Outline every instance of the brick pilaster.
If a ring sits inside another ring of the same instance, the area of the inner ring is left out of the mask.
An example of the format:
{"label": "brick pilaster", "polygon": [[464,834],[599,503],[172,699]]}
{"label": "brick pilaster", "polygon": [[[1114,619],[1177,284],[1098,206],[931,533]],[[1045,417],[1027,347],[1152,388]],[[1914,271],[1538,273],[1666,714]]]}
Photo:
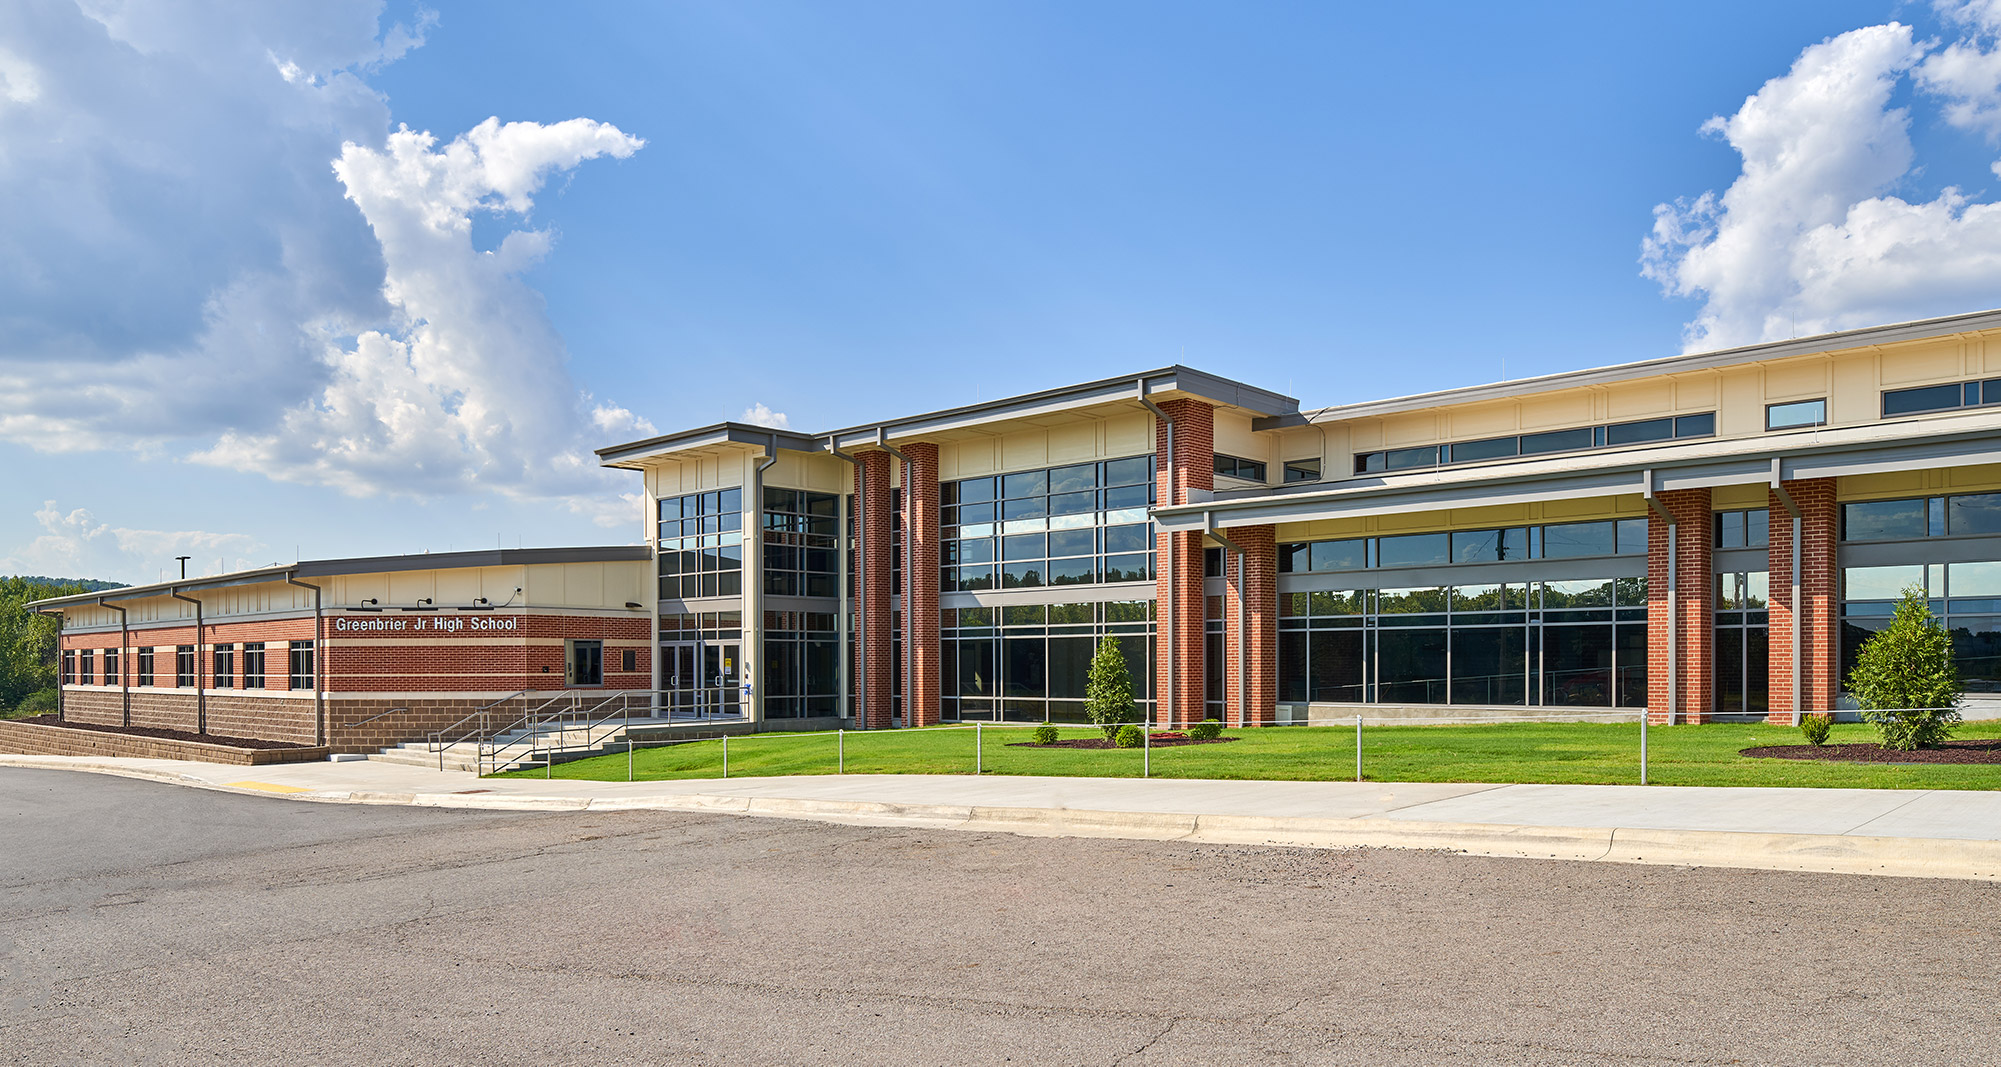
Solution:
{"label": "brick pilaster", "polygon": [[1225,559],[1225,576],[1228,588],[1225,605],[1225,676],[1227,721],[1236,725],[1260,725],[1275,722],[1277,625],[1276,561],[1275,528],[1268,526],[1230,528],[1225,534],[1243,550],[1241,584],[1237,557]]}
{"label": "brick pilaster", "polygon": [[[1159,533],[1157,540],[1157,564],[1155,720],[1164,725],[1185,724],[1203,719],[1205,703],[1205,657],[1203,535],[1199,532]],[[1159,405],[1174,420],[1172,456],[1169,452],[1169,424],[1156,419],[1157,505],[1189,503],[1188,491],[1214,489],[1213,409],[1197,401],[1176,399]]]}
{"label": "brick pilaster", "polygon": [[860,565],[855,579],[858,592],[856,600],[863,630],[861,637],[861,698],[856,715],[864,729],[889,728],[892,724],[892,690],[895,667],[892,642],[893,532],[891,504],[891,457],[883,451],[860,452],[855,463],[857,524],[862,536]]}
{"label": "brick pilaster", "polygon": [[[1650,514],[1648,565],[1649,722],[1708,722],[1713,713],[1712,651],[1714,627],[1713,523],[1710,490],[1703,488],[1660,493],[1657,500],[1676,518],[1676,589],[1668,588],[1669,524],[1657,513]],[[1671,626],[1677,640],[1670,660]],[[1675,698],[1670,707],[1671,677]]]}
{"label": "brick pilaster", "polygon": [[1776,491],[1769,492],[1769,690],[1768,722],[1790,723],[1792,715],[1792,629],[1800,626],[1801,670],[1801,712],[1831,711],[1839,688],[1836,634],[1838,603],[1835,562],[1839,528],[1834,479],[1790,480],[1783,485],[1800,511],[1803,548],[1801,556],[1801,607],[1796,614],[1792,600],[1792,516]]}
{"label": "brick pilaster", "polygon": [[906,551],[903,568],[905,619],[903,636],[906,667],[904,686],[904,721],[906,726],[931,726],[940,722],[941,664],[939,596],[940,568],[940,506],[938,445],[919,442],[901,447],[911,461],[905,469],[903,522]]}

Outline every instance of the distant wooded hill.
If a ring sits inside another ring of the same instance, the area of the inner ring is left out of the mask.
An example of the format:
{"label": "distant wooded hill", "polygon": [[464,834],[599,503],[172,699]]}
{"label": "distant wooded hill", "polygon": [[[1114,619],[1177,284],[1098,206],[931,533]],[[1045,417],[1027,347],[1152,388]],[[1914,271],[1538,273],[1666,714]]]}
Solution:
{"label": "distant wooded hill", "polygon": [[0,577],[0,711],[10,711],[28,703],[53,707],[60,620],[31,612],[26,605],[36,600],[123,587],[120,583],[97,580],[51,578],[43,576]]}

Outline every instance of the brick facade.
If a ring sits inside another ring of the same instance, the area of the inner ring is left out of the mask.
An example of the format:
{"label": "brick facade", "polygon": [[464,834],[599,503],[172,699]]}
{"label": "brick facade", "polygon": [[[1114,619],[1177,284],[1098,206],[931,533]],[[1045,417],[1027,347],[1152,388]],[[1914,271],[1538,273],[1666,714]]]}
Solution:
{"label": "brick facade", "polygon": [[[1161,532],[1157,537],[1155,721],[1163,725],[1179,725],[1202,720],[1205,710],[1204,534],[1198,532]],[[1168,422],[1156,419],[1156,495],[1159,506],[1188,503],[1190,490],[1214,490],[1213,408],[1195,400],[1169,400],[1159,405],[1173,420],[1171,435]]]}
{"label": "brick facade", "polygon": [[1650,513],[1648,551],[1648,720],[1654,723],[1709,721],[1713,714],[1712,656],[1714,625],[1713,524],[1710,489],[1702,488],[1660,493],[1657,499],[1675,519],[1676,587],[1669,589],[1669,524],[1657,513]]}
{"label": "brick facade", "polygon": [[903,525],[906,548],[903,571],[905,617],[904,648],[905,652],[904,719],[906,726],[931,726],[941,721],[941,665],[939,596],[940,570],[940,502],[938,445],[917,442],[902,448],[911,461],[906,467],[903,497]]}
{"label": "brick facade", "polygon": [[1227,556],[1224,562],[1227,590],[1225,600],[1225,677],[1227,722],[1233,725],[1260,725],[1275,722],[1277,683],[1277,554],[1274,527],[1267,526],[1229,528],[1226,535],[1243,550],[1241,585],[1238,576],[1238,560]]}
{"label": "brick facade", "polygon": [[[581,694],[651,690],[652,624],[645,616],[596,614],[334,613],[324,617],[317,640],[312,615],[203,624],[199,642],[193,625],[63,634],[63,649],[97,651],[97,684],[64,686],[61,700],[64,720],[103,725],[123,725],[311,745],[321,742],[320,702],[328,706],[327,728],[334,731],[343,721],[330,713],[337,705],[367,708],[367,714],[392,707],[435,708],[435,715],[400,715],[366,733],[381,744],[339,743],[337,733],[326,735],[339,751],[365,751],[418,738],[463,716],[502,692],[564,690],[565,639],[602,640],[605,654],[603,686],[574,689]],[[315,640],[315,678],[324,696],[316,703],[314,688],[290,689],[289,642]],[[264,686],[246,689],[245,643],[265,643]],[[195,646],[196,686],[176,686],[176,649],[184,644]],[[139,685],[137,648],[155,648],[153,686]],[[116,647],[126,639],[116,678],[102,674],[102,650]],[[234,645],[230,675],[216,676],[214,654],[219,645]],[[384,625],[383,629],[347,630],[342,622]],[[633,670],[625,670],[623,652],[633,650]],[[436,698],[403,699],[409,693],[436,694]]]}
{"label": "brick facade", "polygon": [[892,648],[893,530],[891,503],[891,457],[883,451],[867,451],[856,456],[855,477],[859,516],[857,522],[862,534],[861,560],[855,580],[859,591],[856,600],[862,623],[861,662],[861,697],[856,716],[862,729],[890,728],[893,716],[892,691],[895,667]]}
{"label": "brick facade", "polygon": [[1769,492],[1769,689],[1768,722],[1790,723],[1794,714],[1792,684],[1792,630],[1796,623],[1800,628],[1800,712],[1832,711],[1839,690],[1837,633],[1839,607],[1837,557],[1839,518],[1834,479],[1792,480],[1783,484],[1800,514],[1803,548],[1801,556],[1801,608],[1796,617],[1792,600],[1792,516],[1777,491]]}

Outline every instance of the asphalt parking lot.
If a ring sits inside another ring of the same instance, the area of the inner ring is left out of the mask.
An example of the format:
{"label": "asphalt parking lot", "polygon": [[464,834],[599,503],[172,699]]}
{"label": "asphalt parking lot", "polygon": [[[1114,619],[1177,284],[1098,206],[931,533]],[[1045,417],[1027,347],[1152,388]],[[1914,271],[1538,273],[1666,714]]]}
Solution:
{"label": "asphalt parking lot", "polygon": [[1318,1064],[1991,1063],[2001,1020],[1994,1006],[2001,956],[1998,888],[1980,883],[1489,859],[1385,850],[1329,851],[995,835],[652,812],[507,813],[299,803],[68,772],[0,768],[0,1063],[799,1063]]}

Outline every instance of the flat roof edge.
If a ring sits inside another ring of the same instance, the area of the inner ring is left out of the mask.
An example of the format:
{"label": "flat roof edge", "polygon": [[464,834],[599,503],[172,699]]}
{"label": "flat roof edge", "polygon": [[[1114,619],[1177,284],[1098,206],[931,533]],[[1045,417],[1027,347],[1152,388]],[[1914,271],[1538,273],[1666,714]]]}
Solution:
{"label": "flat roof edge", "polygon": [[98,606],[101,602],[137,600],[183,592],[262,583],[291,577],[304,578],[419,570],[540,565],[568,563],[641,562],[652,560],[651,549],[644,545],[620,545],[488,550],[302,561],[293,564],[109,589],[30,602],[30,608],[82,606]]}

